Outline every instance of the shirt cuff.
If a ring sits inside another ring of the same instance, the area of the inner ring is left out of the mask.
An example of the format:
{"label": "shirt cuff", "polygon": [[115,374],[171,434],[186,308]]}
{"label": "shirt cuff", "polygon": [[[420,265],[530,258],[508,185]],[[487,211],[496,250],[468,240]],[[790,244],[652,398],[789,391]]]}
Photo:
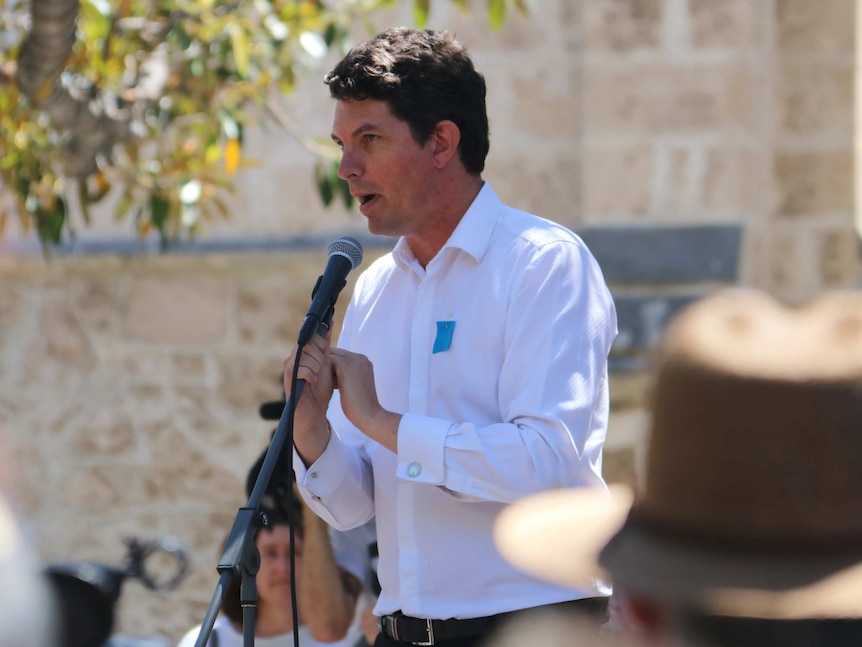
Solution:
{"label": "shirt cuff", "polygon": [[324,451],[316,461],[306,468],[294,445],[293,452],[293,466],[296,477],[297,484],[311,494],[315,500],[325,499],[335,491],[343,480],[347,461],[347,450],[336,431],[331,428],[329,441]]}
{"label": "shirt cuff", "polygon": [[450,422],[431,417],[408,413],[403,415],[398,427],[398,458],[396,474],[397,478],[410,482],[441,485],[445,482],[445,464],[444,460],[446,440],[451,426]]}

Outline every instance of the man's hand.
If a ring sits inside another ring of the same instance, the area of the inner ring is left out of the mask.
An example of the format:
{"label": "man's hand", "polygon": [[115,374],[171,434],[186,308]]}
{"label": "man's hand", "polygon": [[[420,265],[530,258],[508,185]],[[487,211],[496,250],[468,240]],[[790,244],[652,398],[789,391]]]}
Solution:
{"label": "man's hand", "polygon": [[366,356],[334,347],[330,352],[330,358],[334,367],[337,388],[339,389],[342,409],[349,420],[366,435],[394,452],[397,452],[397,430],[402,416],[385,409],[380,405],[375,386],[373,365]]}
{"label": "man's hand", "polygon": [[329,438],[329,426],[325,416],[334,389],[334,378],[333,365],[330,352],[330,333],[325,338],[315,334],[303,348],[301,357],[297,360],[298,347],[295,347],[284,363],[284,388],[286,394],[290,394],[294,365],[298,361],[299,365],[297,379],[304,380],[306,384],[295,408],[294,423],[294,444],[300,456],[307,466],[317,460],[326,448]]}

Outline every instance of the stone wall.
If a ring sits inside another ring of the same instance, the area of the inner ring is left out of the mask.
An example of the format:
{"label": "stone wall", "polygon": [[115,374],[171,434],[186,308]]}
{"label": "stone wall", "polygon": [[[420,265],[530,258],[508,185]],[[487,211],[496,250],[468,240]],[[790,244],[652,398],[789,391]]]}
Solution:
{"label": "stone wall", "polygon": [[[221,542],[244,498],[242,489],[248,467],[267,444],[273,425],[258,419],[257,406],[279,396],[281,362],[292,346],[315,279],[324,265],[326,237],[365,230],[362,218],[340,208],[322,209],[310,181],[313,160],[289,134],[266,122],[248,132],[246,153],[262,163],[241,173],[231,220],[210,225],[204,238],[248,251],[233,253],[126,254],[130,236],[125,223],[111,223],[107,210],[79,232],[79,250],[96,244],[112,253],[60,256],[48,263],[29,249],[26,236],[10,228],[0,258],[0,431],[9,449],[8,469],[0,470],[42,558],[120,561],[126,536],[176,535],[192,549],[193,573],[175,593],[155,595],[130,582],[121,599],[119,630],[138,635],[157,633],[172,640],[201,619],[213,591]],[[853,145],[854,3],[850,0],[540,0],[530,20],[512,16],[499,33],[486,29],[479,2],[474,16],[463,16],[436,0],[431,25],[456,31],[488,78],[492,144],[486,175],[504,200],[573,227],[596,224],[741,223],[746,231],[740,281],[797,302],[832,288],[859,285],[858,239],[854,229]],[[615,377],[606,464],[607,479],[639,485],[644,455],[646,376]],[[290,102],[292,112],[312,135],[329,133],[331,105],[315,69]],[[377,24],[409,22],[409,13],[402,8]],[[313,236],[305,247],[290,245],[300,234]]]}
{"label": "stone wall", "polygon": [[246,502],[244,486],[249,467],[268,444],[274,424],[257,417],[260,403],[281,398],[281,363],[294,344],[316,275],[326,262],[325,252],[310,253],[137,259],[95,258],[47,264],[35,260],[4,268],[0,280],[0,428],[12,458],[1,472],[44,560],[92,560],[119,564],[124,556],[124,538],[135,536],[148,541],[164,535],[177,536],[191,551],[192,575],[172,594],[155,594],[130,581],[121,599],[121,627],[136,634],[160,633],[177,640],[183,631],[202,618],[217,581],[216,566],[223,541],[237,511]]}

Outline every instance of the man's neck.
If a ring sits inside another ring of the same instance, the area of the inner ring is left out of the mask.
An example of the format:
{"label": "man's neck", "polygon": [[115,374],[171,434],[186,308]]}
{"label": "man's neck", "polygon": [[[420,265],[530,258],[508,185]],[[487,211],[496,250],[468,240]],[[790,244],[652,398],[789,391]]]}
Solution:
{"label": "man's neck", "polygon": [[447,242],[468,210],[475,200],[484,185],[484,180],[479,176],[468,176],[469,180],[456,183],[452,183],[448,186],[441,187],[439,195],[442,196],[435,209],[433,220],[427,230],[418,235],[405,237],[415,257],[423,268],[432,260]]}

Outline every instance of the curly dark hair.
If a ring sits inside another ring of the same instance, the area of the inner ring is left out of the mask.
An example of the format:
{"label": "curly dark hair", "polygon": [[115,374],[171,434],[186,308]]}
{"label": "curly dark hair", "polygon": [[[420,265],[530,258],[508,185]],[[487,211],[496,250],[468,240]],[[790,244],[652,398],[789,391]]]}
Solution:
{"label": "curly dark hair", "polygon": [[421,145],[425,144],[440,121],[449,120],[458,126],[461,136],[459,150],[460,159],[468,172],[477,176],[482,172],[489,149],[489,128],[485,102],[486,94],[485,78],[475,68],[465,49],[448,32],[399,27],[387,30],[351,50],[325,77],[324,82],[328,85],[333,98],[346,101],[372,99],[386,101],[394,115],[409,125],[414,139]]}

